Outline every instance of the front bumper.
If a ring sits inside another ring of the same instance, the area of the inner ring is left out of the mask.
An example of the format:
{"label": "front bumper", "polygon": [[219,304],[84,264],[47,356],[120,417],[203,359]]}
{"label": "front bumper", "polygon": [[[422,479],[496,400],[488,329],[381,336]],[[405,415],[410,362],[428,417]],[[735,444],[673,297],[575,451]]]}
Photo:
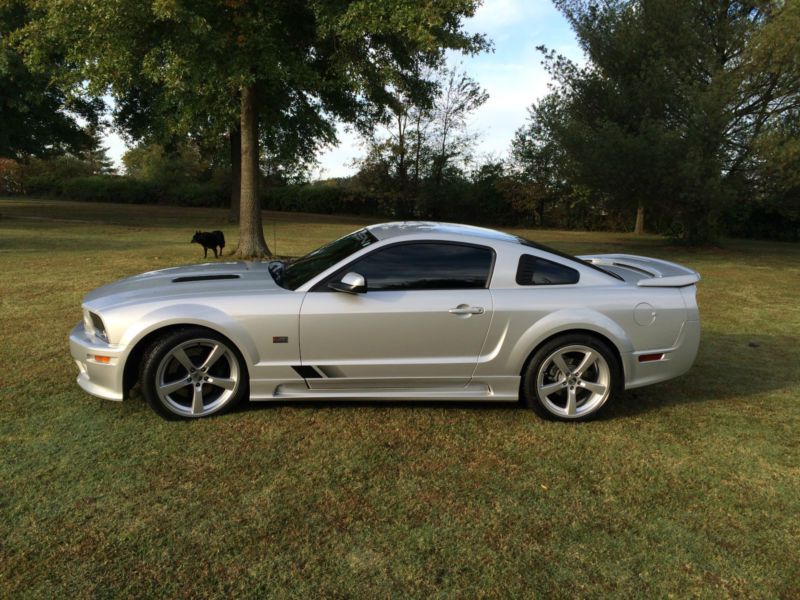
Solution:
{"label": "front bumper", "polygon": [[[79,323],[70,333],[70,348],[71,354],[79,370],[77,381],[78,385],[89,394],[105,399],[119,401],[123,400],[123,366],[121,358],[121,349],[105,343],[86,333],[83,323]],[[109,357],[109,363],[98,362],[94,356]]]}

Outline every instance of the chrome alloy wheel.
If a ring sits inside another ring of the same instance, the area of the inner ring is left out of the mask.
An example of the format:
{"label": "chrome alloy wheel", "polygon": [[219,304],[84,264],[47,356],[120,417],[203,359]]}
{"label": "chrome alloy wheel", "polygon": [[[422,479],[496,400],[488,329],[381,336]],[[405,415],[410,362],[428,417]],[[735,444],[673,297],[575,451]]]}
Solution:
{"label": "chrome alloy wheel", "polygon": [[553,414],[565,418],[578,418],[594,412],[604,404],[610,395],[611,387],[611,371],[606,359],[595,349],[582,345],[570,345],[558,349],[544,360],[537,374],[536,393],[543,406]]}
{"label": "chrome alloy wheel", "polygon": [[156,376],[156,392],[163,405],[176,414],[186,417],[202,417],[218,411],[234,396],[239,386],[240,372],[239,364],[233,352],[222,342],[212,339],[192,339],[175,346],[163,357],[158,366]]}

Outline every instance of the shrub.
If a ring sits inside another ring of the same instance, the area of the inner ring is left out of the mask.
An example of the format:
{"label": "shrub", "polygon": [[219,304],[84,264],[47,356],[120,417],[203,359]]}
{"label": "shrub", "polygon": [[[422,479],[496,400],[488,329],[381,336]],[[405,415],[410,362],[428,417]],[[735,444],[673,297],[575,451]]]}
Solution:
{"label": "shrub", "polygon": [[112,202],[146,204],[157,203],[162,199],[163,195],[158,186],[147,182],[137,181],[127,177],[112,175],[94,175],[87,177],[81,177],[72,179],[63,183],[63,195],[70,199],[94,202]]}
{"label": "shrub", "polygon": [[270,210],[332,214],[355,214],[373,216],[387,214],[387,207],[378,196],[367,193],[361,190],[348,188],[334,183],[324,182],[316,184],[291,185],[283,187],[269,188],[262,193],[262,207]]}
{"label": "shrub", "polygon": [[165,198],[168,203],[183,206],[208,207],[219,207],[226,206],[229,201],[226,188],[217,184],[210,182],[182,182],[170,187],[164,191]]}
{"label": "shrub", "polygon": [[0,158],[0,193],[12,194],[21,193],[24,191],[23,181],[24,177],[23,166],[17,161],[12,159]]}
{"label": "shrub", "polygon": [[41,196],[57,196],[62,194],[62,181],[53,174],[45,173],[26,177],[24,183],[24,189],[26,194]]}

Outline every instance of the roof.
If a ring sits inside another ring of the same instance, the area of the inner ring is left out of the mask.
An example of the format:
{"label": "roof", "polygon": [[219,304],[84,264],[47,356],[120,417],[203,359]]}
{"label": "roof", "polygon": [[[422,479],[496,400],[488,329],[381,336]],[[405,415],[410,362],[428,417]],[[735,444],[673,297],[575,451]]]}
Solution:
{"label": "roof", "polygon": [[398,221],[373,225],[366,228],[379,240],[422,234],[439,234],[458,235],[517,243],[520,241],[515,236],[491,229],[467,225],[448,223],[424,221]]}

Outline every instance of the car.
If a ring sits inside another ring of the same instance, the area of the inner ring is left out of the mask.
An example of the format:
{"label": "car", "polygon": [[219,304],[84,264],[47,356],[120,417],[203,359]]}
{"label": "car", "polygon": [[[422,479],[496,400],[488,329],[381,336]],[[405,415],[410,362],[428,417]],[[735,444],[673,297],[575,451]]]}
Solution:
{"label": "car", "polygon": [[71,353],[79,370],[77,382],[87,393],[110,400],[124,400],[137,383],[150,406],[164,418],[191,419],[225,413],[242,400],[436,400],[522,402],[542,417],[576,422],[593,418],[619,392],[668,380],[687,372],[697,355],[701,324],[696,299],[697,271],[666,261],[621,253],[575,257],[511,234],[473,226],[430,222],[393,222],[364,227],[293,261],[243,261],[182,266],[144,273],[95,289],[83,299],[83,319],[70,334]]}

